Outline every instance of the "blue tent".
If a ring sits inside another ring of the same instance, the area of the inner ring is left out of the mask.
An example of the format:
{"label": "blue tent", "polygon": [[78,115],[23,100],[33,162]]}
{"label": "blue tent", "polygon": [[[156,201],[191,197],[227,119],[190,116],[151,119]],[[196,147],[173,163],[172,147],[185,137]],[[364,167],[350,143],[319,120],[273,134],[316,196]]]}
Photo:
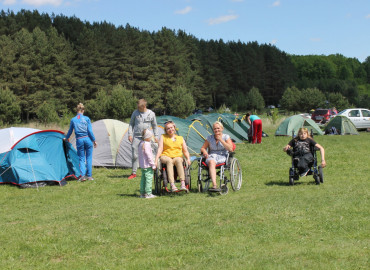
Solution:
{"label": "blue tent", "polygon": [[[0,183],[9,183],[17,185],[21,187],[28,187],[49,184],[57,184],[62,185],[66,184],[65,179],[69,177],[77,178],[80,174],[78,157],[76,151],[70,143],[63,141],[64,136],[63,132],[50,130],[38,131],[33,129],[17,128],[9,128],[0,131],[0,139],[7,142],[0,144]],[[18,135],[20,139],[16,138]]]}

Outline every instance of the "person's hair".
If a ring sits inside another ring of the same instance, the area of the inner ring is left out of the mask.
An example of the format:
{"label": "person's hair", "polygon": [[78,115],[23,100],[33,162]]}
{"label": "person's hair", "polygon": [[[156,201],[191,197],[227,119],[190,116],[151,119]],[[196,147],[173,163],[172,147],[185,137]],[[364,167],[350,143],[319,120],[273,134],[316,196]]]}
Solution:
{"label": "person's hair", "polygon": [[168,124],[172,124],[174,127],[176,132],[176,126],[174,122],[172,121],[168,121],[164,123],[165,131],[166,134],[167,132],[167,126]]}
{"label": "person's hair", "polygon": [[214,125],[218,124],[222,129],[224,128],[223,124],[219,121],[215,121],[212,126],[213,129]]}
{"label": "person's hair", "polygon": [[300,128],[298,131],[298,135],[301,133],[307,133],[308,138],[311,138],[310,134],[307,128]]}
{"label": "person's hair", "polygon": [[143,138],[146,132],[146,129],[143,130],[141,135],[142,135]]}
{"label": "person's hair", "polygon": [[146,106],[147,105],[147,101],[144,99],[139,99],[137,105],[139,106],[143,105]]}
{"label": "person's hair", "polygon": [[85,109],[84,105],[81,103],[79,103],[76,108],[77,112],[82,111],[86,110]]}
{"label": "person's hair", "polygon": [[246,118],[251,115],[251,112],[247,112],[245,115],[245,119]]}

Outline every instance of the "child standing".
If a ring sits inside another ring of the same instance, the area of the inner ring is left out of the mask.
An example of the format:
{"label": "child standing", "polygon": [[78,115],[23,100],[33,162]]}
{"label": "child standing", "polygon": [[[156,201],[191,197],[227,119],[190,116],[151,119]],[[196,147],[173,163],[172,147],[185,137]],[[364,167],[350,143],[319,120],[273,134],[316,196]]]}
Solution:
{"label": "child standing", "polygon": [[152,194],[152,182],[154,174],[153,170],[155,170],[156,166],[154,162],[153,157],[151,145],[151,139],[153,134],[149,129],[144,129],[142,135],[143,141],[140,142],[138,148],[138,153],[139,163],[142,173],[140,187],[140,198],[145,198],[149,199],[151,198],[155,198],[156,196]]}
{"label": "child standing", "polygon": [[283,149],[284,152],[288,151],[288,149],[293,148],[293,157],[298,159],[297,163],[297,167],[299,171],[301,177],[306,176],[310,170],[309,165],[313,160],[313,154],[311,151],[312,147],[316,147],[320,150],[321,158],[321,165],[323,169],[326,165],[325,158],[325,152],[323,147],[315,142],[309,135],[307,128],[300,128],[298,132],[298,136],[290,141]]}

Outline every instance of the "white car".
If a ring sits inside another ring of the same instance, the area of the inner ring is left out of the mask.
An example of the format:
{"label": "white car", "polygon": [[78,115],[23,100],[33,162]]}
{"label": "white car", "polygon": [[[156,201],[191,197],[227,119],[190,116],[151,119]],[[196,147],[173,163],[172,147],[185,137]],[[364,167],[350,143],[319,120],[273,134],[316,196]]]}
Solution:
{"label": "white car", "polygon": [[340,112],[339,115],[343,115],[349,118],[354,124],[357,129],[361,129],[370,128],[370,111],[369,109],[359,108],[354,108],[352,109],[346,109]]}

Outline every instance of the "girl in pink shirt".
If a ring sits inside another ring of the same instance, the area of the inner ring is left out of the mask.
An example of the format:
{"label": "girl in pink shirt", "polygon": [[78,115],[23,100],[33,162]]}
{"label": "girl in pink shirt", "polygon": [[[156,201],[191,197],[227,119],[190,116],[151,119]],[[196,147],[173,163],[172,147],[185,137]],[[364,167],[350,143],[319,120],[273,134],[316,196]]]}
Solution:
{"label": "girl in pink shirt", "polygon": [[153,134],[149,129],[144,129],[142,135],[143,141],[140,142],[138,148],[138,154],[139,164],[142,173],[140,187],[140,198],[145,198],[149,199],[151,198],[155,198],[156,196],[152,194],[152,184],[154,173],[156,166],[154,162],[151,145],[151,141]]}

